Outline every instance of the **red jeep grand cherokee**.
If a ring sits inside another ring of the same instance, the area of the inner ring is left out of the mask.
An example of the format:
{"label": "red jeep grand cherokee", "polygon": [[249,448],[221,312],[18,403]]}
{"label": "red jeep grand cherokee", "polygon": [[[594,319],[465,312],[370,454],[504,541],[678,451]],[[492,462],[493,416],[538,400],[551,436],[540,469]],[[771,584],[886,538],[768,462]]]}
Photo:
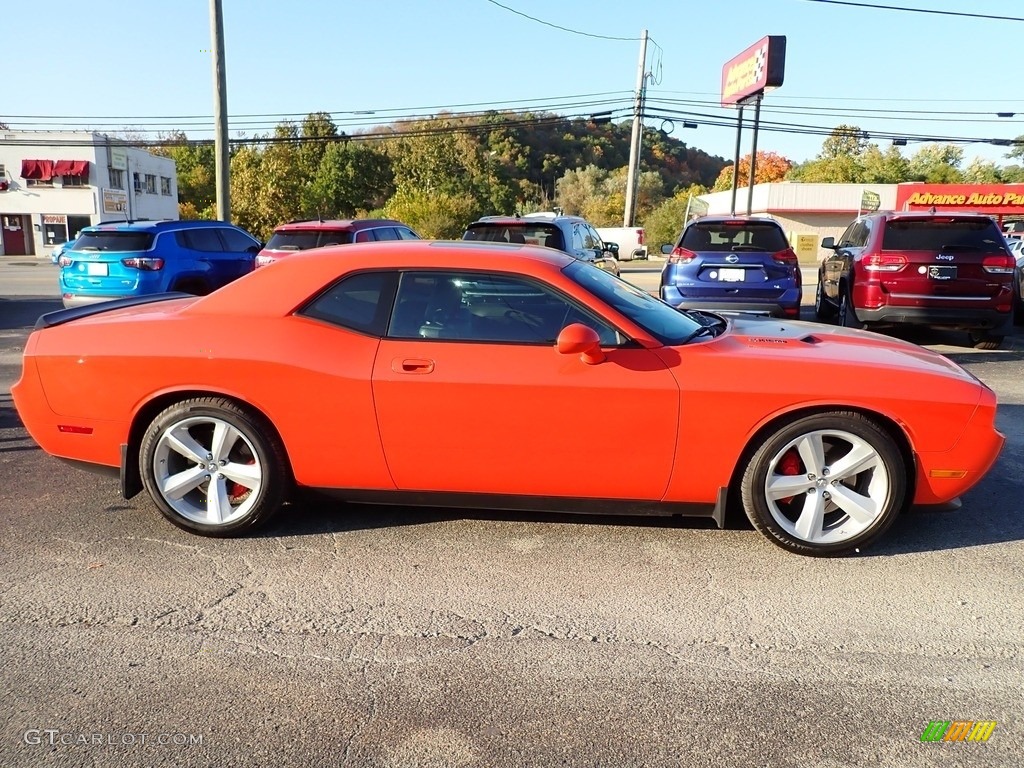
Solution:
{"label": "red jeep grand cherokee", "polygon": [[834,319],[842,326],[877,328],[905,324],[967,330],[976,349],[997,349],[1012,328],[1015,262],[996,223],[986,215],[964,213],[880,212],[865,215],[853,221],[837,243],[829,236],[820,244],[833,252],[820,264],[814,309],[819,320]]}
{"label": "red jeep grand cherokee", "polygon": [[365,242],[420,239],[419,235],[402,222],[386,219],[352,219],[348,220],[318,220],[289,222],[278,226],[255,260],[255,268],[266,266],[283,257],[295,252],[319,247]]}

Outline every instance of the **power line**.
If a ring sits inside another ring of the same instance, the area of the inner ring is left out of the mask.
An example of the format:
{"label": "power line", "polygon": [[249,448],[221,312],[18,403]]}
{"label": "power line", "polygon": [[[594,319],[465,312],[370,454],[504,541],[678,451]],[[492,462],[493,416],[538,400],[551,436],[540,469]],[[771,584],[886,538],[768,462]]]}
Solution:
{"label": "power line", "polygon": [[562,26],[539,19],[500,3],[495,0],[485,0],[488,2],[505,10],[540,24],[573,34],[593,38],[618,41],[638,42],[640,37],[622,37],[594,34]]}
{"label": "power line", "polygon": [[889,10],[958,17],[965,17],[992,20],[1024,22],[1024,18],[1006,16],[928,9],[857,2],[852,2],[848,0],[806,0],[804,1],[835,5],[840,5],[881,10]]}

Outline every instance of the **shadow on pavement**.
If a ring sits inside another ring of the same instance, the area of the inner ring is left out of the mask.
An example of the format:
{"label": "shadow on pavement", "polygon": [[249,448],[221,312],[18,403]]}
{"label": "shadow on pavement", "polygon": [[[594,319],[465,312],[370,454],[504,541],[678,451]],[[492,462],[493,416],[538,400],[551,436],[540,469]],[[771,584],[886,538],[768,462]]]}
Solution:
{"label": "shadow on pavement", "polygon": [[0,299],[0,330],[31,329],[42,314],[62,309],[62,300],[58,298],[44,298],[17,297]]}

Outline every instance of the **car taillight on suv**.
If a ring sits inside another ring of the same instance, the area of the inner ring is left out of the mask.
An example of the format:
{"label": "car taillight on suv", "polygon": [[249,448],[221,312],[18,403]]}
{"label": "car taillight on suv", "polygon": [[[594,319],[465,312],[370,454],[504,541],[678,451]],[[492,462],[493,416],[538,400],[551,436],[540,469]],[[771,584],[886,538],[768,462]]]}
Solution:
{"label": "car taillight on suv", "polygon": [[697,254],[694,252],[681,247],[677,246],[670,253],[667,260],[669,264],[686,264],[693,261]]}
{"label": "car taillight on suv", "polygon": [[131,257],[120,260],[122,264],[127,267],[137,269],[144,271],[157,271],[162,269],[164,265],[164,259],[160,258],[140,257]]}
{"label": "car taillight on suv", "polygon": [[1016,266],[1014,258],[1008,255],[993,255],[984,257],[982,264],[984,270],[991,274],[995,274],[1012,275]]}
{"label": "car taillight on suv", "polygon": [[902,269],[909,263],[907,257],[898,253],[877,252],[866,255],[863,260],[862,265],[865,270],[871,272],[896,272]]}

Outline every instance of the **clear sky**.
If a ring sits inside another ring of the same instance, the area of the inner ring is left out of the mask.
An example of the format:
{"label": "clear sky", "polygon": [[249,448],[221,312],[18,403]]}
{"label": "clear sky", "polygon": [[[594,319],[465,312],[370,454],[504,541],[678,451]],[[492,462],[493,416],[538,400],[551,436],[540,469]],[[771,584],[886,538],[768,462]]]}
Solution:
{"label": "clear sky", "polygon": [[[705,125],[684,130],[682,120],[731,121],[736,112],[718,107],[722,64],[765,35],[787,36],[785,85],[765,97],[763,120],[829,128],[844,121],[871,131],[934,136],[1009,139],[1024,133],[1024,95],[1020,64],[1023,22],[960,18],[835,5],[805,0],[501,0],[502,5],[562,28],[627,40],[602,39],[552,28],[483,0],[223,0],[226,34],[228,100],[232,135],[266,132],[287,113],[332,112],[340,126],[352,132],[405,115],[506,107],[584,114],[612,109],[616,118],[627,118],[636,81],[641,29],[650,33],[648,112],[677,117],[673,135],[690,145],[730,159],[734,152],[735,127]],[[0,102],[0,120],[17,129],[54,128],[164,130],[181,128],[194,138],[212,138],[213,94],[208,0],[6,0],[2,17],[6,52],[0,65],[6,86]],[[1012,0],[860,0],[872,3],[1006,16],[1024,16],[1024,1]],[[819,152],[822,136],[763,132],[758,146],[801,161]],[[977,155],[1003,163],[1004,146],[965,144],[967,161]],[[997,118],[996,112],[1017,112],[1014,118]]]}

